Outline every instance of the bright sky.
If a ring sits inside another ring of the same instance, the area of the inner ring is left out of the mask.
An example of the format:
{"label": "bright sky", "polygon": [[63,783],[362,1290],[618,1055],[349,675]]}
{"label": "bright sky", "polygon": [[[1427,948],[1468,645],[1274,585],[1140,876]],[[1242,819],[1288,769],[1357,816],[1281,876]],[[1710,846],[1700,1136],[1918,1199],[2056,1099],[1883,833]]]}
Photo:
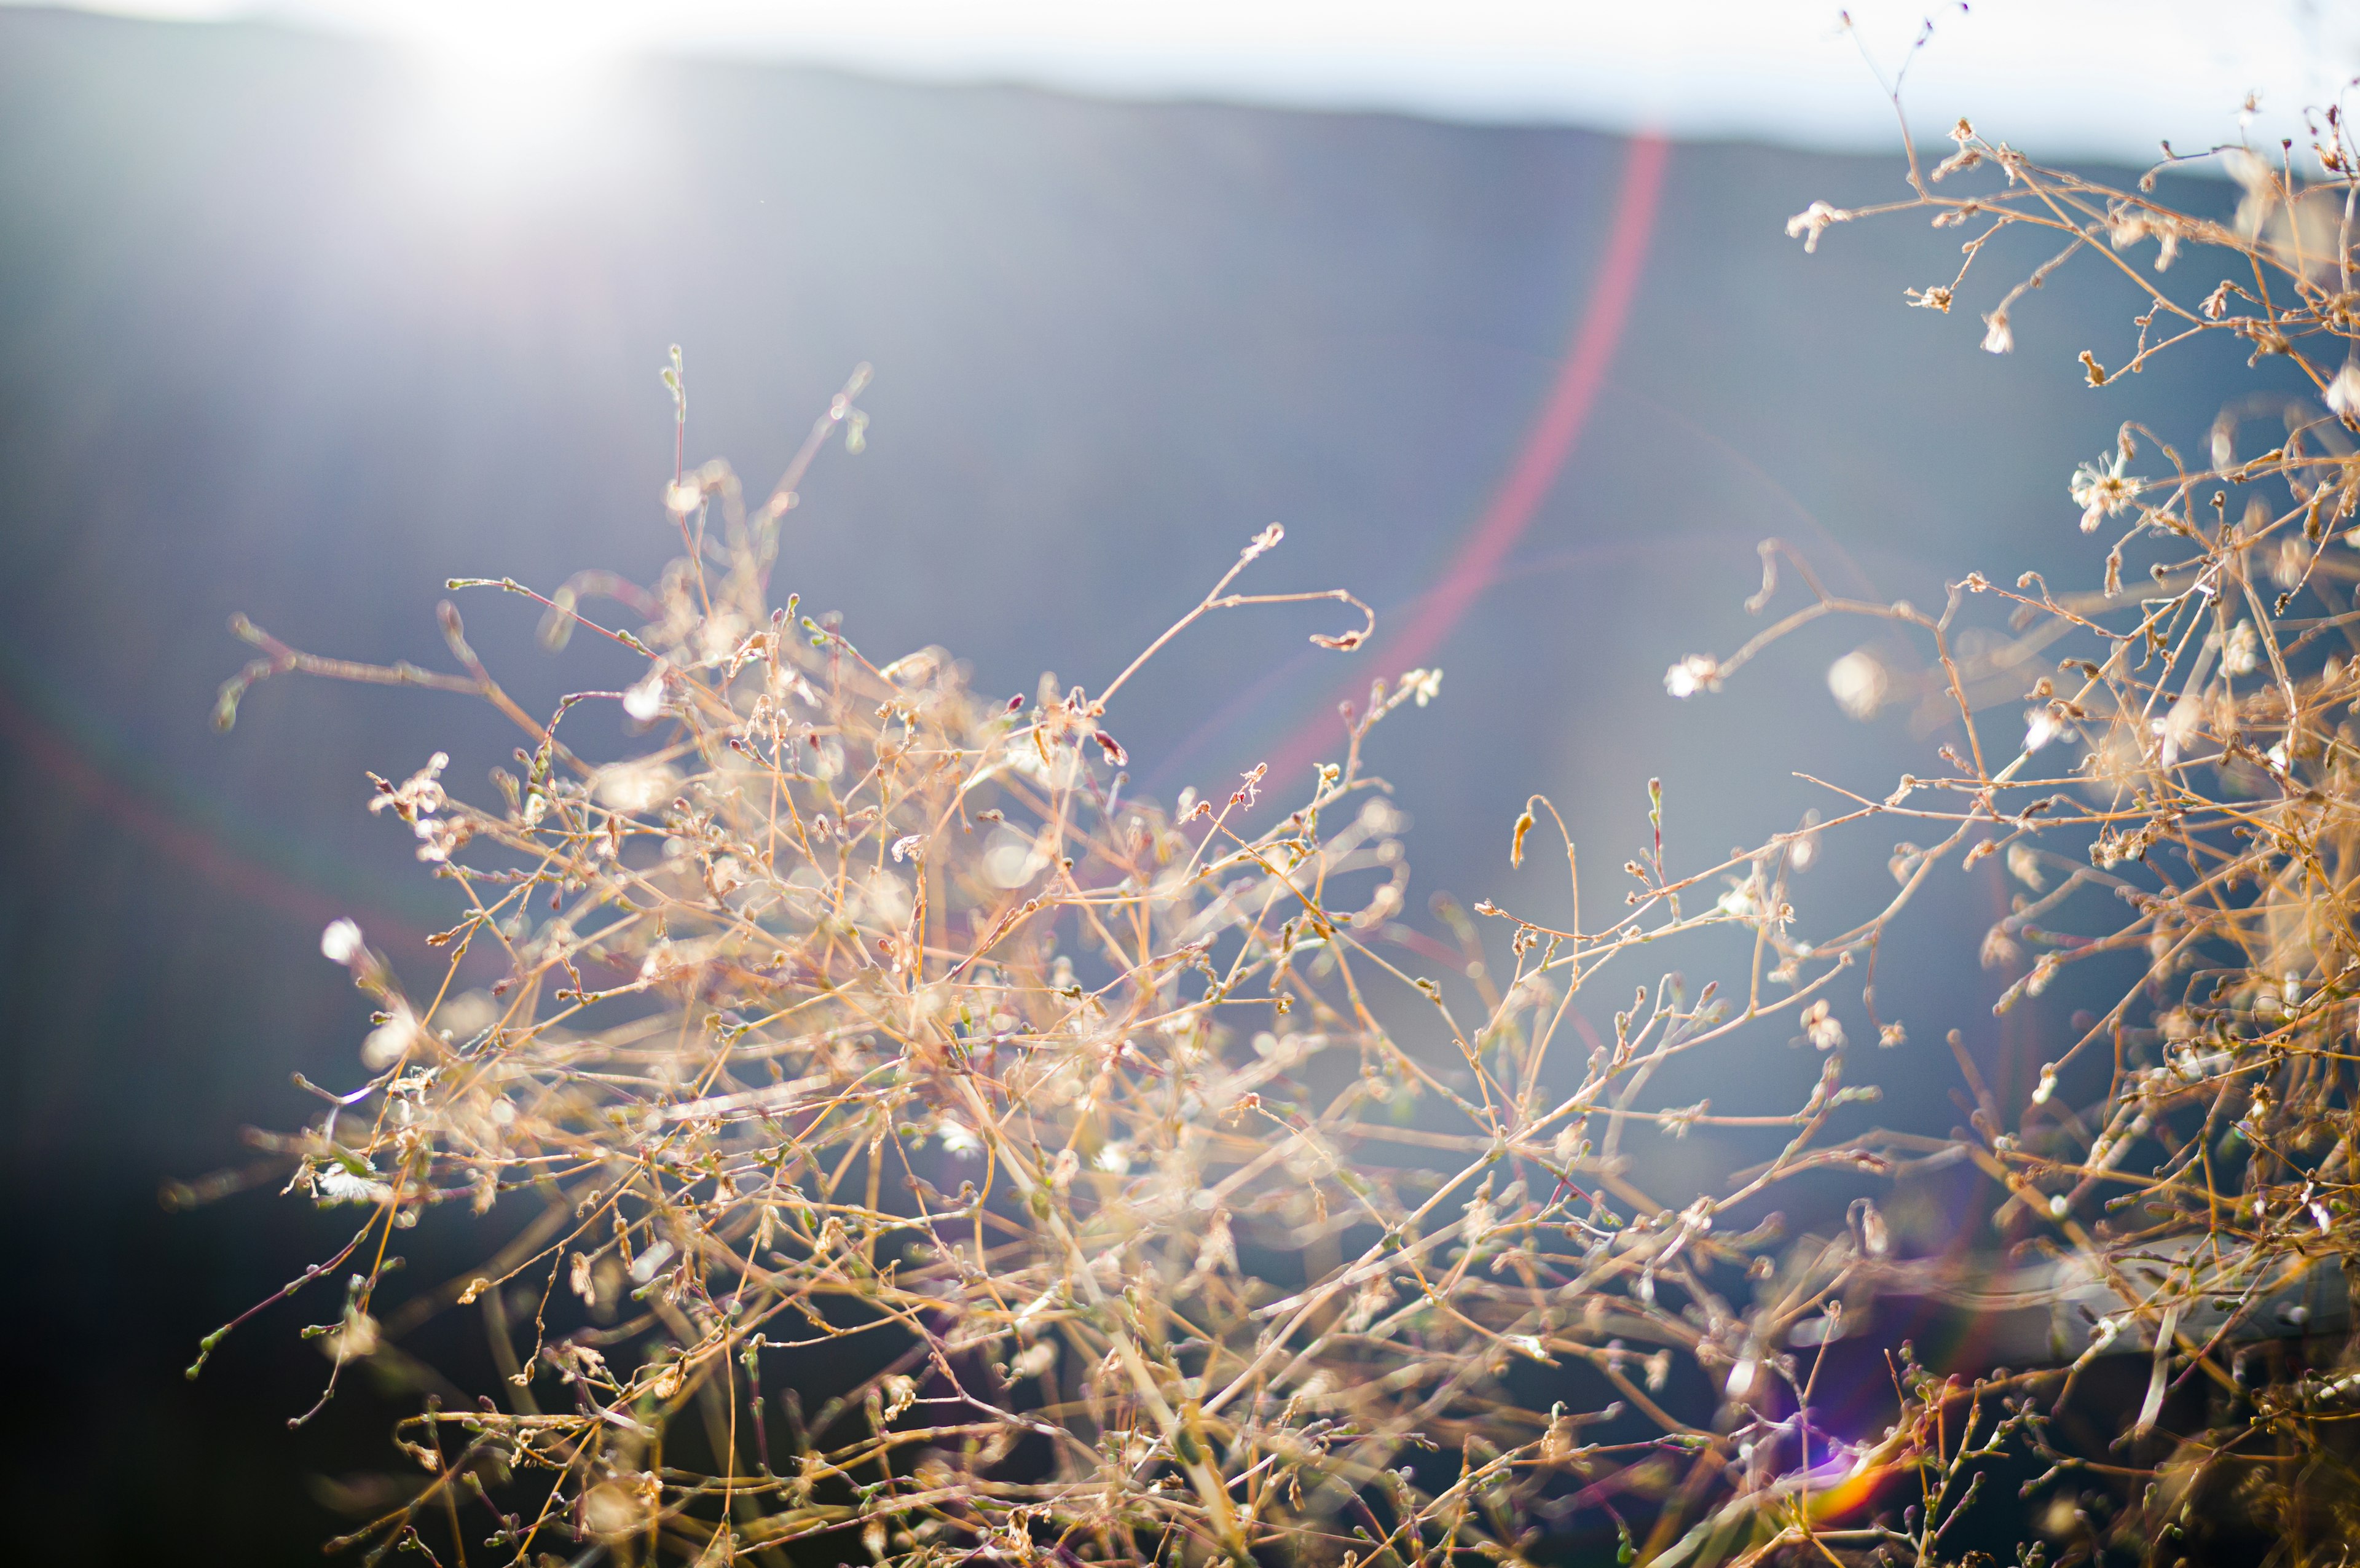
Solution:
{"label": "bright sky", "polygon": [[1966,6],[1854,0],[1859,41],[1846,35],[1832,0],[102,0],[90,8],[155,16],[258,19],[410,40],[524,75],[573,70],[601,57],[649,53],[819,62],[902,79],[1022,82],[1112,95],[1400,111],[1451,119],[1562,123],[1852,149],[1890,146],[1894,122],[1862,51],[1890,75],[1930,11],[1935,38],[1912,65],[1906,97],[1919,127],[1937,131],[1966,113],[1986,132],[2047,157],[2104,155],[2145,160],[2163,136],[2185,150],[2235,137],[2245,95],[2261,94],[2255,138],[2300,134],[2300,110],[2329,102],[2360,70],[2360,0],[1977,0]]}

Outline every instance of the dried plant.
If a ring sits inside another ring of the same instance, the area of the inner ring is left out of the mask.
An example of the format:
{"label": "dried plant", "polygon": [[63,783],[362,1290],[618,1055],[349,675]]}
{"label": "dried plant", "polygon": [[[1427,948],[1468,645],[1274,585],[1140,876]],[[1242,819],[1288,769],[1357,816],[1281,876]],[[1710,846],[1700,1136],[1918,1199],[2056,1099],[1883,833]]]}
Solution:
{"label": "dried plant", "polygon": [[[1660,788],[1609,916],[1553,806],[1534,796],[1509,850],[1563,849],[1570,919],[1447,907],[1472,1004],[1404,967],[1402,816],[1362,756],[1373,725],[1437,694],[1438,670],[1374,681],[1317,772],[1152,802],[1127,793],[1120,697],[1145,658],[1217,611],[1335,600],[1363,624],[1315,642],[1349,652],[1374,624],[1350,594],[1239,591],[1276,528],[1106,687],[988,701],[934,648],[878,665],[769,583],[805,469],[832,433],[858,447],[858,376],[759,508],[723,465],[677,471],[666,502],[683,550],[651,591],[592,573],[533,598],[552,647],[582,629],[646,660],[636,681],[526,713],[442,615],[459,675],[320,660],[237,624],[265,655],[224,690],[224,724],[255,680],[289,670],[430,686],[487,699],[527,736],[488,806],[446,793],[442,757],[376,796],[459,899],[447,974],[415,989],[345,921],[322,944],[379,1003],[362,1083],[283,1139],[295,1195],[355,1213],[351,1240],[302,1281],[344,1282],[322,1340],[337,1376],[453,1303],[482,1310],[504,1382],[467,1410],[431,1401],[397,1432],[421,1472],[410,1493],[342,1544],[517,1563],[795,1561],[814,1551],[917,1563],[1525,1563],[1601,1539],[1662,1564],[1961,1561],[1984,1480],[2030,1458],[2058,1561],[2197,1559],[2242,1516],[2289,1562],[2328,1562],[2360,1532],[2345,1426],[2360,1401],[2340,1340],[2258,1346],[2294,1289],[2355,1253],[2349,1045],[2355,1011],[2355,150],[2330,114],[2311,181],[2241,147],[2222,152],[2246,201],[2221,223],[2040,166],[1971,131],[1893,207],[1807,210],[1792,233],[1908,211],[1974,228],[1959,277],[1910,298],[1948,312],[1995,233],[2049,230],[2060,250],[1985,315],[1987,349],[2007,351],[2022,294],[2081,251],[2129,279],[2144,302],[2135,358],[2086,377],[2107,387],[2188,338],[2233,333],[2316,395],[2234,402],[2197,463],[2136,422],[2070,485],[2083,532],[2110,531],[2102,587],[2076,594],[1967,575],[1937,613],[1832,596],[1775,540],[1764,547],[1763,611],[1789,564],[1808,599],[1728,659],[1688,658],[1666,678],[1676,697],[1712,691],[1797,626],[1852,615],[1920,639],[1922,669],[1877,642],[1837,662],[1830,683],[1855,716],[1909,704],[1950,725],[1939,770],[1866,795],[1829,785],[1832,816],[1692,870],[1666,844]],[[1858,993],[1876,1047],[1925,1051],[1874,1007],[1874,956],[1893,920],[1946,866],[1995,856],[2027,890],[1981,956],[2016,972],[1998,1010],[2126,956],[2136,978],[2009,1105],[1950,1037],[1975,1123],[1963,1140],[1868,1129],[1837,1001]],[[1891,1364],[1894,1421],[1880,1435],[1829,1431],[1811,1401],[1827,1346],[1889,1290],[2057,1309],[2092,1335],[2038,1373]],[[1873,1195],[1896,1171],[1967,1159],[1991,1175],[2017,1258],[1986,1273],[1902,1257]],[[1648,1094],[1666,1063],[1767,1037],[1818,1048],[1819,1081],[1791,1114],[1738,1117]],[[1833,833],[1906,818],[1889,903],[1807,941],[1787,890]],[[534,1212],[479,1269],[394,1303],[387,1268],[397,1232],[449,1205]],[[1707,1126],[1773,1129],[1773,1158],[1672,1194],[1635,1183],[1624,1139]],[[1662,941],[1715,929],[1750,941],[1753,961],[1725,987],[1652,974],[1597,1033],[1575,1004]],[[2093,1356],[2136,1345],[2152,1360],[2147,1396],[2095,1452],[2063,1439],[2048,1417]],[[1760,1200],[1806,1171],[1860,1184],[1832,1235],[1791,1236]],[[616,702],[648,738],[639,755],[594,761],[562,733],[583,702]],[[502,975],[485,993],[460,979],[489,953]],[[622,604],[634,630],[587,617],[596,596]],[[1996,181],[1971,198],[1939,183],[1978,169]]]}
{"label": "dried plant", "polygon": [[[1860,811],[1916,818],[1939,842],[1896,851],[1913,877],[1955,853],[1964,866],[1996,854],[2024,890],[1983,942],[1982,963],[2016,974],[1994,1012],[2061,984],[2092,999],[2020,1105],[2002,1103],[1961,1052],[1974,1133],[1957,1146],[2005,1189],[1994,1225],[2053,1259],[2046,1267],[1957,1294],[1991,1303],[2030,1288],[2089,1338],[2066,1369],[1998,1383],[2063,1385],[2108,1351],[2136,1349],[2151,1365],[2143,1399],[2109,1433],[2156,1464],[2112,1467],[2032,1438],[2058,1479],[2104,1471],[2114,1485],[2052,1506],[2066,1560],[2343,1562],[2360,1532],[2360,1478],[2347,1431],[2360,1389],[2347,1283],[2359,1261],[2350,1076],[2360,948],[2354,927],[2360,773],[2353,584],[2359,580],[2360,347],[2352,225],[2360,179],[2351,133],[2333,107],[2312,120],[2311,180],[2299,178],[2294,146],[2214,149],[2243,199],[2224,222],[2156,201],[2157,175],[2191,160],[2171,153],[2126,192],[2040,166],[1958,124],[1953,154],[1928,171],[1911,150],[1907,201],[1852,212],[1816,203],[1788,225],[1809,247],[1830,223],[1910,211],[1969,234],[1953,279],[1907,295],[1911,304],[1949,312],[1993,237],[2013,227],[2045,233],[2058,248],[1984,313],[1986,351],[2013,349],[2012,310],[2058,267],[2086,252],[2137,288],[2136,349],[2114,369],[2080,352],[2086,385],[2112,388],[2166,349],[2224,333],[2280,388],[2229,399],[2196,462],[2136,419],[2068,485],[2081,532],[2107,539],[2099,587],[2059,594],[2035,572],[2003,585],[1973,572],[1951,587],[1941,615],[1814,597],[1722,668],[1797,624],[1831,613],[1873,615],[1913,629],[1931,659],[1913,676],[1866,647],[1837,662],[1830,684],[1856,713],[1897,702],[1948,718],[1965,748],[1943,746],[1941,777],[1911,779]],[[1944,178],[1982,169],[1998,183],[1973,197],[1938,194]],[[2195,1431],[2161,1423],[2169,1393],[2192,1385]],[[2006,741],[1988,746],[1976,713],[2011,709]],[[1930,1562],[1939,1510],[1929,1505],[1911,1552]],[[1977,603],[2005,605],[2005,626],[1972,626]],[[2186,293],[2165,285],[2176,260],[2181,276],[2214,263]]]}

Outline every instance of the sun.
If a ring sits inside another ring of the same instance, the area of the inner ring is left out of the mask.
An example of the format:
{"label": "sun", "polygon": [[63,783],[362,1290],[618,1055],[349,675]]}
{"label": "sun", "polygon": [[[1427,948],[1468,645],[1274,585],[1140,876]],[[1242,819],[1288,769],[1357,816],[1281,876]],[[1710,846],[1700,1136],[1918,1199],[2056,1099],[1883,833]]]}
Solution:
{"label": "sun", "polygon": [[415,72],[415,150],[446,171],[471,182],[508,183],[515,176],[556,170],[579,153],[596,123],[606,83],[624,58],[630,38],[618,11],[600,5],[549,4],[544,0],[420,0],[381,18],[403,44]]}

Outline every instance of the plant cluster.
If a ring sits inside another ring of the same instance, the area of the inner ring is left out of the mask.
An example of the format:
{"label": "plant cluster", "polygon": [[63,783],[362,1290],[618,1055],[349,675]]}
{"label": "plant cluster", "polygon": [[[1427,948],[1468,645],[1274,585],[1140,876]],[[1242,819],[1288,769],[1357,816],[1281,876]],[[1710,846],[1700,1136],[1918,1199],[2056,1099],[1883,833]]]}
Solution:
{"label": "plant cluster", "polygon": [[[2325,1562],[2360,1530],[2345,1427],[2360,1396],[2337,1345],[2277,1340],[2287,1293],[2359,1252],[2349,1084],[2360,943],[2354,931],[2360,474],[2351,139],[2329,114],[2306,182],[2288,157],[2226,150],[2245,203],[2218,222],[2037,165],[1970,130],[1890,208],[1807,210],[1796,234],[1896,211],[1971,230],[1960,275],[1911,299],[1948,312],[1998,231],[2049,230],[2060,251],[1985,315],[1987,349],[2007,351],[2025,291],[2085,251],[2140,290],[2139,347],[2096,387],[2192,338],[2232,333],[2307,390],[2234,403],[2195,462],[2136,422],[2070,485],[2082,529],[2106,536],[2102,585],[2081,593],[1967,575],[1936,612],[1831,596],[1782,545],[1765,545],[1764,611],[1787,562],[1808,597],[1732,657],[1685,659],[1666,679],[1677,697],[1717,690],[1766,644],[1815,619],[1856,615],[1920,639],[1921,666],[1872,644],[1830,672],[1847,710],[1915,706],[1946,725],[1939,769],[1868,795],[1829,785],[1831,814],[1733,856],[1683,868],[1651,782],[1645,833],[1604,894],[1543,797],[1513,824],[1510,856],[1563,855],[1570,918],[1442,905],[1459,950],[1404,932],[1404,815],[1363,757],[1374,725],[1437,695],[1438,670],[1373,680],[1316,772],[1148,801],[1128,789],[1120,698],[1141,663],[1200,618],[1261,604],[1339,603],[1361,624],[1314,641],[1349,654],[1375,622],[1347,593],[1252,594],[1234,584],[1281,537],[1273,525],[1156,644],[1103,687],[989,698],[938,648],[879,663],[770,585],[806,467],[834,434],[858,448],[858,376],[759,506],[721,463],[677,470],[665,503],[682,550],[651,589],[596,572],[530,597],[551,644],[589,634],[645,660],[633,682],[526,713],[442,614],[456,675],[319,659],[238,623],[263,655],[224,691],[224,725],[255,680],[291,671],[437,687],[490,701],[524,735],[484,804],[451,792],[442,756],[375,796],[458,900],[440,977],[405,976],[345,921],[322,945],[378,1004],[360,1081],[282,1139],[293,1195],[354,1214],[350,1241],[300,1281],[344,1293],[318,1335],[338,1377],[437,1310],[479,1309],[503,1379],[471,1406],[432,1400],[397,1432],[417,1483],[344,1544],[447,1561],[779,1563],[832,1552],[897,1563],[1528,1563],[1585,1538],[1660,1563],[1959,1562],[1985,1480],[2032,1456],[2048,1537],[2025,1561],[2201,1560],[2206,1531],[2242,1509],[2288,1562]],[[2133,977],[2009,1104],[1951,1036],[1973,1128],[1954,1139],[1867,1128],[1845,1062],[1861,1046],[1926,1050],[1874,1008],[1875,953],[1892,920],[1943,869],[1996,856],[2025,890],[1981,954],[2013,977],[1999,1009],[2088,975]],[[1822,1357],[1882,1290],[2074,1308],[2091,1337],[2038,1373],[1891,1364],[1894,1421],[1881,1434],[1829,1431],[1813,1402]],[[1988,1172],[2016,1258],[1984,1278],[1899,1257],[1873,1191],[1899,1170],[1964,1160]],[[1791,1113],[1738,1117],[1649,1094],[1666,1063],[1774,1033],[1816,1046],[1823,1071]],[[1891,899],[1843,931],[1803,935],[1787,893],[1830,835],[1876,818],[1907,823]],[[428,1210],[530,1212],[477,1269],[392,1300],[393,1245]],[[2048,1418],[2091,1358],[2136,1345],[2153,1374],[2118,1454],[2073,1449]],[[1624,1144],[1715,1124],[1775,1131],[1772,1159],[1670,1194],[1635,1181]],[[1744,937],[1752,963],[1693,994],[1636,950],[1713,929]],[[1760,1200],[1807,1171],[1860,1185],[1843,1225],[1793,1236]],[[570,712],[616,703],[645,746],[603,761],[568,744]],[[1857,994],[1873,1039],[1849,1040],[1834,1001]],[[1448,994],[1408,953],[1457,971]]]}

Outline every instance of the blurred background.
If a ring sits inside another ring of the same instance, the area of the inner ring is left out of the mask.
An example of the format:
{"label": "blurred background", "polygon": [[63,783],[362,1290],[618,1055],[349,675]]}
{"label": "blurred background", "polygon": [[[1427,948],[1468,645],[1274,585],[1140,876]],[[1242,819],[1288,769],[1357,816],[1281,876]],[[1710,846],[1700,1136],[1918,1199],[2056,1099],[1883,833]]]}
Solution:
{"label": "blurred background", "polygon": [[[1791,540],[1836,590],[1932,604],[1968,569],[2094,579],[2064,481],[2131,416],[2195,441],[2242,367],[2193,354],[2101,395],[2084,388],[2074,354],[2125,358],[2134,300],[2103,269],[2067,270],[2016,312],[2016,354],[1979,354],[1980,311],[2038,256],[2003,255],[1950,317],[1903,308],[1902,289],[1950,280],[1957,240],[1912,220],[1833,229],[1811,256],[1783,228],[1805,206],[1902,197],[1899,131],[1880,83],[1907,60],[1926,8],[1781,5],[946,5],[221,6],[197,1],[126,15],[0,6],[0,1205],[14,1371],[6,1518],[23,1560],[307,1563],[342,1528],[407,1391],[357,1388],[298,1433],[324,1366],[275,1308],[184,1382],[195,1341],[317,1257],[322,1229],[267,1191],[167,1213],[159,1187],[247,1160],[238,1130],[302,1115],[290,1073],[349,1083],[366,1006],[317,943],[340,915],[420,972],[450,907],[394,825],[366,816],[366,769],[402,778],[443,748],[464,794],[510,746],[493,714],[435,693],[268,681],[225,737],[207,723],[215,688],[250,652],[224,629],[235,610],[309,651],[447,667],[433,615],[446,576],[510,574],[545,588],[590,565],[647,581],[666,561],[672,408],[656,371],[677,343],[688,366],[688,462],[721,456],[766,486],[856,363],[876,366],[869,451],[820,460],[777,576],[873,656],[945,645],[989,691],[1032,691],[1043,670],[1098,690],[1274,519],[1289,531],[1261,587],[1349,586],[1379,610],[1378,636],[1356,656],[1309,648],[1319,616],[1265,609],[1197,628],[1127,690],[1117,715],[1137,789],[1165,799],[1273,761],[1288,793],[1340,735],[1336,702],[1415,663],[1446,670],[1440,702],[1387,723],[1371,757],[1414,822],[1412,924],[1439,934],[1427,893],[1557,908],[1546,872],[1507,868],[1508,825],[1532,789],[1550,793],[1602,869],[1642,843],[1648,778],[1665,779],[1672,860],[1696,866],[1830,804],[1795,769],[1883,789],[1940,741],[1898,711],[1857,724],[1830,696],[1828,667],[1870,632],[1815,627],[1714,696],[1672,702],[1666,666],[1743,640],[1763,537]],[[1946,11],[1908,80],[1909,122],[1936,138],[1959,114],[2043,158],[2132,177],[2162,136],[2184,149],[2281,133],[2360,65],[2350,6],[2083,3]],[[1884,1119],[1947,1128],[1953,1026],[1998,1084],[2023,1083],[2074,1005],[2055,994],[1996,1020],[1974,944],[2010,891],[1990,862],[1910,917],[1880,962],[1880,1000],[1914,1043],[1860,1064],[1889,1091]],[[542,652],[520,601],[479,593],[460,600],[475,644],[530,708],[606,672],[595,649]],[[1807,885],[1803,918],[1836,928],[1890,894],[1883,841],[1852,845]],[[1709,1086],[1719,1109],[1783,1108],[1818,1063],[1770,1035]],[[1937,1192],[1896,1211],[1910,1247],[1964,1247]],[[2166,194],[2225,207],[2234,189],[2173,176]],[[1649,1160],[1721,1161],[1703,1132]]]}

